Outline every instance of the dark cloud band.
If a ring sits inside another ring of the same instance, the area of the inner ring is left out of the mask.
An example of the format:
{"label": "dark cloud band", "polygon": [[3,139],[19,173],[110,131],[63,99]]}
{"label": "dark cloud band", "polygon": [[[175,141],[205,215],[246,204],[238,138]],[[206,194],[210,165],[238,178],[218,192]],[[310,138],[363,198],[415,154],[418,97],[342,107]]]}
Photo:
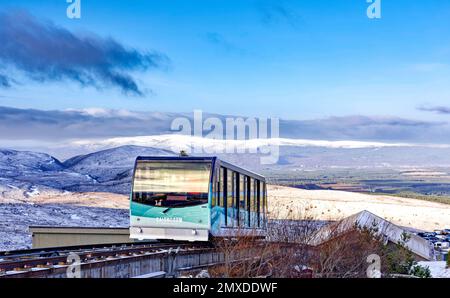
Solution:
{"label": "dark cloud band", "polygon": [[[47,111],[31,109],[21,109],[5,107],[0,107],[0,140],[19,140],[60,141],[75,139],[105,138],[116,137],[156,135],[172,133],[170,129],[172,121],[178,117],[187,117],[192,120],[192,114],[148,112],[133,112],[125,110],[92,109],[84,110]],[[306,120],[301,121],[285,120],[280,120],[280,137],[319,140],[349,140],[424,143],[450,143],[450,128],[448,123],[421,121],[391,117],[347,116],[349,117],[332,117],[324,119]],[[217,117],[223,121],[226,116],[205,114],[203,120],[211,116]]]}
{"label": "dark cloud band", "polygon": [[417,110],[428,112],[432,112],[440,114],[450,114],[450,107],[438,106],[422,106],[417,108],[419,109]]}
{"label": "dark cloud band", "polygon": [[[135,71],[145,71],[152,68],[161,68],[167,65],[168,59],[165,55],[154,52],[144,52],[128,48],[111,38],[104,38],[94,35],[84,35],[73,33],[50,22],[40,21],[24,11],[13,11],[15,12],[0,13],[0,62],[7,66],[12,66],[23,72],[30,78],[37,81],[57,81],[65,79],[75,81],[84,86],[92,86],[100,89],[106,86],[116,86],[126,93],[137,95],[143,95],[143,91],[128,72]],[[11,82],[0,67],[0,87],[11,87]]]}
{"label": "dark cloud band", "polygon": [[10,79],[5,75],[0,74],[0,87],[8,88],[11,87],[10,83]]}

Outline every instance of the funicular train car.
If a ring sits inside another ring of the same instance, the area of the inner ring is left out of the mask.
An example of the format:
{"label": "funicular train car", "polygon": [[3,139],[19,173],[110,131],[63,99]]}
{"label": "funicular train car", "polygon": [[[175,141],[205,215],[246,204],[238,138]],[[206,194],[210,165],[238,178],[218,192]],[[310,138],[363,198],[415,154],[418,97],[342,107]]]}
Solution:
{"label": "funicular train car", "polygon": [[130,200],[130,238],[142,240],[147,239],[162,239],[196,241],[208,241],[211,237],[230,237],[248,234],[264,238],[266,232],[267,212],[267,199],[266,182],[264,177],[214,157],[138,157],[135,163]]}

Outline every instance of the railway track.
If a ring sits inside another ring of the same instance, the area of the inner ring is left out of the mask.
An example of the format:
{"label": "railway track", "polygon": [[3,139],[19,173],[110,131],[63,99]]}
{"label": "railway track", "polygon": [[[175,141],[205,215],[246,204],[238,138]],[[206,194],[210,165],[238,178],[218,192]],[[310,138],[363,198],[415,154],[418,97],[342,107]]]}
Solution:
{"label": "railway track", "polygon": [[146,256],[153,254],[185,251],[193,251],[212,250],[212,246],[208,243],[176,242],[165,243],[167,242],[150,242],[146,243],[136,243],[112,244],[57,248],[41,249],[36,249],[8,252],[4,252],[0,254],[0,278],[21,274],[26,275],[30,272],[44,271],[46,269],[60,268],[69,266],[73,263],[69,262],[69,257],[74,254],[78,255],[80,264],[88,264],[94,262],[102,262],[106,263],[123,258]]}

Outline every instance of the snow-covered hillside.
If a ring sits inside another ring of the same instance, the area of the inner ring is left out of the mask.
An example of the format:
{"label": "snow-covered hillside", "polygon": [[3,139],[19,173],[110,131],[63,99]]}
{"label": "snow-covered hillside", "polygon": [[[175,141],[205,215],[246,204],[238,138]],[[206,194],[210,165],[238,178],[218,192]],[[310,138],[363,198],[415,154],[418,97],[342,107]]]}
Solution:
{"label": "snow-covered hillside", "polygon": [[166,150],[148,147],[132,146],[123,146],[115,148],[101,151],[85,155],[76,156],[64,162],[63,166],[75,172],[90,176],[99,182],[107,181],[118,178],[116,174],[123,174],[119,171],[128,171],[132,167],[137,156],[174,156],[173,152]]}
{"label": "snow-covered hillside", "polygon": [[[31,196],[44,188],[50,188],[61,191],[87,192],[110,192],[124,194],[129,193],[131,176],[136,156],[174,156],[182,149],[188,149],[193,145],[203,145],[207,149],[221,147],[220,141],[191,138],[185,136],[167,135],[160,136],[138,138],[138,145],[126,145],[118,147],[109,147],[126,142],[133,143],[132,139],[117,138],[111,143],[96,143],[84,144],[86,152],[94,152],[73,157],[63,162],[47,154],[9,150],[0,150],[0,196],[6,192],[15,192],[19,189]],[[269,173],[280,170],[310,170],[340,168],[362,168],[429,167],[450,167],[450,148],[443,146],[439,147],[411,146],[403,144],[387,145],[363,142],[347,144],[340,143],[333,147],[317,144],[289,143],[285,140],[279,140],[280,148],[278,162],[274,164],[261,164],[261,156],[268,156],[263,153],[202,153],[190,155],[216,155],[225,160],[239,165],[250,170],[262,173]],[[249,147],[261,145],[250,141],[245,145]],[[106,149],[99,151],[93,151],[106,147]],[[140,146],[148,143],[152,146]],[[276,149],[272,154],[278,154]]]}
{"label": "snow-covered hillside", "polygon": [[26,171],[33,171],[37,172],[54,171],[62,170],[64,167],[58,160],[47,154],[26,151],[4,150],[0,150],[0,170],[3,177],[13,177],[18,175],[16,174]]}
{"label": "snow-covered hillside", "polygon": [[[278,138],[243,140],[222,140],[175,134],[128,137],[119,137],[96,140],[83,140],[71,142],[67,147],[81,152],[101,150],[126,145],[134,145],[155,148],[177,152],[184,150],[195,153],[197,148],[204,155],[215,155],[230,161],[236,160],[238,165],[257,171],[265,170],[269,168],[273,170],[302,168],[309,169],[341,167],[357,168],[362,167],[437,167],[450,166],[450,146],[439,144],[424,144],[360,141],[329,141],[323,140]],[[260,158],[268,155],[279,155],[276,164],[262,164]],[[260,150],[258,154],[253,153],[256,149]],[[230,154],[225,148],[232,149]],[[244,151],[239,152],[237,148]]]}
{"label": "snow-covered hillside", "polygon": [[[31,247],[31,236],[28,231],[29,225],[74,226],[118,226],[127,227],[129,220],[129,210],[124,203],[128,202],[127,196],[118,196],[124,200],[119,200],[113,195],[100,192],[129,194],[130,188],[131,175],[135,158],[140,155],[163,156],[174,155],[171,151],[152,148],[135,146],[123,146],[72,158],[63,163],[51,156],[43,153],[25,152],[10,150],[0,150],[0,251],[5,250],[27,248]],[[84,192],[91,191],[99,195]]]}
{"label": "snow-covered hillside", "polygon": [[103,208],[79,206],[64,204],[51,204],[15,203],[13,204],[0,204],[0,251],[23,249],[31,248],[31,235],[29,232],[29,226],[41,226],[45,225],[52,226],[81,226],[112,227],[128,227],[129,223],[129,213],[128,209]]}
{"label": "snow-covered hillside", "polygon": [[81,183],[78,185],[73,185],[66,188],[67,190],[76,191],[102,191],[120,193],[125,194],[129,192],[132,172],[135,160],[137,156],[173,156],[176,154],[168,150],[147,147],[135,146],[123,146],[115,148],[104,150],[85,155],[77,156],[68,160],[63,163],[66,169],[89,177],[91,181],[87,183]]}
{"label": "snow-covered hillside", "polygon": [[21,190],[25,196],[31,196],[37,194],[40,189],[54,189],[61,190],[71,185],[76,185],[82,183],[87,183],[91,180],[84,175],[69,170],[58,160],[48,154],[24,151],[6,150],[0,150],[0,187],[2,191],[1,193],[3,197],[7,193],[12,193]]}
{"label": "snow-covered hillside", "polygon": [[26,196],[36,195],[40,190],[75,191],[101,191],[123,193],[129,192],[129,185],[134,161],[137,156],[168,156],[176,154],[167,150],[135,146],[121,146],[121,147],[105,150],[85,155],[77,156],[68,160],[63,163],[51,156],[43,153],[25,152],[10,150],[0,150],[0,194],[4,197],[15,192],[21,192]]}

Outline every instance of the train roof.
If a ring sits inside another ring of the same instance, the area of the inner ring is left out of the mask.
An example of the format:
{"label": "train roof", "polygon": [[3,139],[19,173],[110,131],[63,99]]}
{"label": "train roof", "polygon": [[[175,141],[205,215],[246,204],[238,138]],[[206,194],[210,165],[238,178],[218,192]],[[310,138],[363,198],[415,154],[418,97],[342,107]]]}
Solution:
{"label": "train roof", "polygon": [[160,160],[182,161],[212,161],[218,158],[214,157],[201,157],[181,156],[139,156],[135,159],[138,161],[139,160],[147,161]]}
{"label": "train roof", "polygon": [[201,157],[187,156],[189,157],[181,156],[139,156],[136,158],[136,162],[139,161],[197,161],[214,162],[219,159],[221,165],[227,168],[238,172],[254,178],[265,182],[265,177],[261,175],[241,167],[231,163],[222,160],[215,156],[207,157]]}

